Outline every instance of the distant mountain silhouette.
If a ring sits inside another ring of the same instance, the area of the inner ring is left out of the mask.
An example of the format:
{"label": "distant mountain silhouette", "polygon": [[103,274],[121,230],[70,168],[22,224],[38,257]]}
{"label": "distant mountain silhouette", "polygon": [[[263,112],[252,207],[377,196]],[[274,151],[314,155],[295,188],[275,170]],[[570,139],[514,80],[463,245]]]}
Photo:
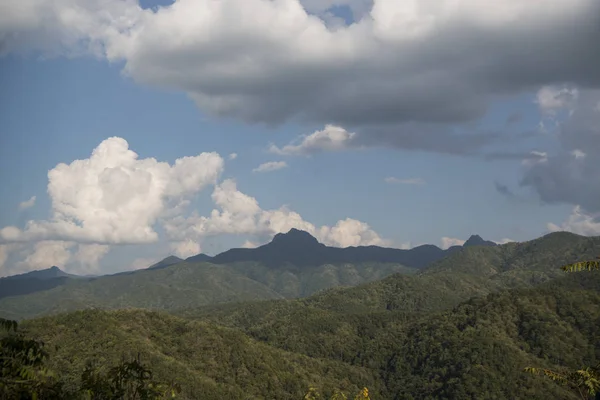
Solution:
{"label": "distant mountain silhouette", "polygon": [[82,277],[69,274],[54,266],[47,269],[28,272],[27,273],[0,278],[0,298],[22,295],[50,289],[65,284],[68,280]]}
{"label": "distant mountain silhouette", "polygon": [[463,247],[476,246],[497,246],[497,244],[496,243],[491,241],[487,241],[483,239],[478,235],[472,235],[463,245]]}
{"label": "distant mountain silhouette", "polygon": [[[447,250],[443,250],[433,245],[424,245],[408,250],[370,246],[349,247],[345,248],[329,247],[321,243],[309,233],[296,229],[292,229],[287,233],[280,233],[274,236],[273,240],[269,243],[253,249],[238,248],[229,250],[212,257],[202,254],[188,258],[186,261],[197,262],[205,261],[217,264],[225,264],[239,262],[259,262],[267,266],[272,267],[289,264],[297,266],[314,266],[328,264],[374,262],[387,263],[395,263],[414,268],[422,268],[463,247],[461,246],[454,246]],[[476,245],[487,245],[496,243],[485,241],[475,234],[464,244],[469,246]]]}
{"label": "distant mountain silhouette", "polygon": [[184,260],[178,257],[174,256],[171,255],[147,268],[148,269],[156,269],[165,268],[171,265],[177,264],[178,263],[184,261]]}
{"label": "distant mountain silhouette", "polygon": [[65,272],[56,266],[51,266],[53,267],[41,270],[32,271],[25,273],[11,276],[0,279],[11,280],[30,279],[32,278],[44,280],[47,279],[51,279],[61,277],[76,277],[76,275],[72,275]]}

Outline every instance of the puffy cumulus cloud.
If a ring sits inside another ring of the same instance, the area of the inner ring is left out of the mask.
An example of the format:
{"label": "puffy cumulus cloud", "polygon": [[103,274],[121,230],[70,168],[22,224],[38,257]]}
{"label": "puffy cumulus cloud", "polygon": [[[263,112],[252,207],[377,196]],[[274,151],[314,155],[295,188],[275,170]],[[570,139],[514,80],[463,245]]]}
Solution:
{"label": "puffy cumulus cloud", "polygon": [[351,142],[356,134],[348,132],[342,127],[331,125],[326,125],[324,129],[301,137],[298,144],[289,144],[281,148],[273,144],[269,147],[269,151],[276,154],[285,155],[309,155],[320,152],[327,151],[336,151],[345,150],[353,146]]}
{"label": "puffy cumulus cloud", "polygon": [[21,272],[50,268],[52,266],[58,266],[62,268],[71,260],[72,254],[70,250],[74,245],[73,242],[49,240],[35,243],[33,253],[31,253],[22,261],[18,263],[18,267]]}
{"label": "puffy cumulus cloud", "polygon": [[150,158],[138,159],[138,155],[129,149],[128,144],[123,138],[114,137],[105,140],[96,148],[88,159],[74,161],[70,164],[59,164],[48,173],[48,193],[52,201],[52,219],[45,221],[29,221],[24,231],[11,227],[5,227],[0,232],[0,239],[6,242],[15,241],[58,240],[104,244],[148,243],[159,239],[153,227],[159,218],[168,210],[178,212],[177,206],[185,205],[185,198],[193,195],[208,185],[215,183],[223,168],[223,159],[217,153],[203,153],[197,156],[177,159],[173,165]]}
{"label": "puffy cumulus cloud", "polygon": [[600,97],[600,91],[588,91],[581,90],[570,115],[560,122],[557,133],[558,144],[557,150],[552,153],[546,154],[537,162],[526,165],[521,185],[533,189],[539,196],[542,201],[551,204],[570,204],[574,206],[579,205],[584,212],[594,214],[600,211],[600,157],[585,156],[588,154],[600,154],[600,114],[594,109]]}
{"label": "puffy cumulus cloud", "polygon": [[382,239],[376,232],[372,230],[368,224],[354,219],[347,218],[339,221],[332,227],[322,226],[317,232],[317,238],[320,238],[323,243],[341,247],[358,246],[379,245],[383,246],[391,244],[390,242]]}
{"label": "puffy cumulus cloud", "polygon": [[272,161],[270,162],[266,162],[253,169],[253,172],[257,172],[259,173],[275,171],[281,169],[288,167],[287,163],[283,161]]}
{"label": "puffy cumulus cloud", "polygon": [[36,201],[36,196],[32,196],[31,198],[27,200],[20,203],[19,204],[19,210],[23,210],[28,209],[34,206]]}
{"label": "puffy cumulus cloud", "polygon": [[218,208],[213,210],[207,218],[194,213],[187,218],[180,216],[167,220],[164,225],[166,233],[174,243],[192,238],[199,241],[208,236],[214,236],[224,234],[247,235],[260,238],[262,242],[278,233],[283,233],[295,228],[309,232],[322,242],[329,245],[343,247],[361,245],[384,245],[388,242],[384,240],[365,223],[350,218],[339,221],[333,227],[323,226],[318,228],[303,219],[299,214],[284,207],[272,210],[263,210],[256,199],[238,190],[235,181],[228,179],[215,187],[212,198]]}
{"label": "puffy cumulus cloud", "polygon": [[393,184],[414,185],[423,185],[426,183],[424,179],[420,178],[408,178],[404,179],[393,177],[387,177],[383,179],[386,183]]}
{"label": "puffy cumulus cloud", "polygon": [[448,237],[442,237],[440,242],[441,244],[441,248],[444,249],[448,249],[449,247],[456,246],[461,246],[467,241],[456,238]]}
{"label": "puffy cumulus cloud", "polygon": [[92,244],[78,244],[77,249],[66,269],[70,272],[78,274],[91,274],[99,272],[99,265],[100,261],[110,250],[110,246],[106,245]]}
{"label": "puffy cumulus cloud", "polygon": [[7,275],[8,273],[5,269],[5,265],[11,252],[15,250],[18,247],[14,244],[2,244],[4,245],[0,245],[0,277]]}
{"label": "puffy cumulus cloud", "polygon": [[235,160],[238,156],[238,154],[236,153],[230,153],[228,157],[230,161],[231,160]]}
{"label": "puffy cumulus cloud", "polygon": [[567,231],[586,236],[596,236],[600,235],[600,213],[589,214],[583,211],[581,207],[576,206],[568,217],[560,226],[553,223],[548,223],[547,227],[550,232],[563,231]]}
{"label": "puffy cumulus cloud", "polygon": [[200,253],[201,252],[201,248],[200,244],[196,241],[189,239],[183,240],[171,243],[171,248],[175,255],[181,258],[187,258]]}
{"label": "puffy cumulus cloud", "polygon": [[[435,143],[437,136],[452,135],[452,130],[435,128],[436,123],[461,123],[481,117],[495,96],[528,92],[542,86],[558,87],[567,81],[586,88],[599,86],[600,57],[596,50],[599,36],[600,4],[597,0],[507,0],[490,3],[477,0],[404,1],[388,0],[313,1],[309,0],[177,0],[167,6],[143,10],[135,0],[22,0],[0,4],[0,39],[4,53],[24,48],[51,49],[77,54],[86,51],[124,64],[124,72],[137,82],[186,92],[202,110],[211,114],[270,124],[295,119],[320,124],[333,124],[374,138],[376,142],[415,148],[443,149],[443,144]],[[333,5],[348,5],[355,13],[355,24],[331,27],[319,16]],[[464,145],[475,147],[491,138],[481,133],[482,138],[453,138],[448,144],[451,154],[458,154]],[[546,109],[562,102],[562,97],[546,91],[539,96]]]}

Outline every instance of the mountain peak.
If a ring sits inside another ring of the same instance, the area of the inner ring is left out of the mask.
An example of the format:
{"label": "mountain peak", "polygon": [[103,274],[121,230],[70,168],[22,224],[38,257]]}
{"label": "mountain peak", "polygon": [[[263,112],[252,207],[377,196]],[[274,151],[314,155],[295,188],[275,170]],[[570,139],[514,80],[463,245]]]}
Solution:
{"label": "mountain peak", "polygon": [[171,255],[147,268],[150,269],[156,269],[163,268],[179,263],[183,261],[181,258]]}
{"label": "mountain peak", "polygon": [[270,244],[275,244],[280,245],[280,244],[300,246],[312,246],[320,244],[317,239],[307,232],[293,228],[286,233],[279,233],[274,236]]}
{"label": "mountain peak", "polygon": [[497,244],[493,242],[484,240],[481,236],[475,234],[475,235],[470,236],[468,240],[463,244],[464,247],[473,246],[496,246]]}

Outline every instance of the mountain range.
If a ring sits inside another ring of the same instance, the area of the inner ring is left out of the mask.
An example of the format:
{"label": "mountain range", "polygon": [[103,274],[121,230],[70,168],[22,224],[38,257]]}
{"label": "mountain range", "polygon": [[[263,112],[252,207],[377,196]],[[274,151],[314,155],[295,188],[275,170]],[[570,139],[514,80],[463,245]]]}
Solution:
{"label": "mountain range", "polygon": [[[245,272],[253,279],[258,274],[264,276],[278,274],[271,269],[277,269],[281,272],[291,270],[290,274],[297,274],[312,271],[316,268],[327,265],[354,264],[360,269],[367,264],[386,264],[375,271],[365,272],[345,271],[358,276],[337,278],[330,282],[312,289],[301,283],[294,284],[295,288],[281,289],[285,283],[271,283],[266,286],[279,286],[279,294],[271,294],[271,297],[293,297],[310,295],[316,290],[339,285],[353,285],[374,280],[396,272],[409,272],[408,268],[420,269],[464,247],[456,246],[443,250],[433,245],[424,245],[408,250],[368,246],[342,248],[330,247],[320,243],[309,233],[292,228],[288,233],[276,235],[270,243],[251,249],[231,249],[213,257],[203,254],[190,257],[185,260],[175,256],[170,256],[148,267],[148,270],[164,269],[176,264],[188,264],[208,263],[218,265],[229,265],[238,270],[246,268]],[[80,276],[68,274],[54,266],[48,269],[30,272],[0,279],[0,298],[23,295],[52,289],[70,283],[84,287],[88,287],[82,280],[93,282],[100,277]],[[495,246],[495,243],[483,240],[479,235],[472,235],[463,246]],[[112,276],[135,275],[137,271],[126,271]],[[286,280],[290,276],[268,278],[274,280]],[[229,294],[224,298],[229,298],[235,294]],[[101,282],[111,281],[110,277]],[[266,270],[255,271],[259,267]],[[74,279],[80,280],[74,283]]]}
{"label": "mountain range", "polygon": [[[523,373],[526,365],[560,371],[600,362],[600,274],[593,271],[565,275],[559,266],[596,257],[600,252],[600,237],[585,237],[559,231],[531,241],[494,246],[468,245],[450,252],[447,256],[419,269],[377,262],[297,266],[285,264],[269,267],[257,261],[236,261],[229,264],[171,260],[174,264],[129,273],[76,281],[50,290],[0,300],[0,316],[20,318],[47,315],[22,322],[26,332],[47,343],[51,353],[49,368],[59,371],[66,384],[75,387],[87,360],[97,360],[106,367],[116,364],[123,355],[134,357],[139,353],[160,380],[180,382],[182,399],[301,399],[310,385],[330,395],[335,387],[351,394],[366,385],[373,400],[420,399],[558,399],[573,400],[584,397],[543,377]],[[334,285],[301,298],[284,298],[283,290],[293,291],[294,284],[313,289],[348,277],[361,278],[390,265],[403,271],[347,287]],[[304,235],[308,247],[316,244]]]}

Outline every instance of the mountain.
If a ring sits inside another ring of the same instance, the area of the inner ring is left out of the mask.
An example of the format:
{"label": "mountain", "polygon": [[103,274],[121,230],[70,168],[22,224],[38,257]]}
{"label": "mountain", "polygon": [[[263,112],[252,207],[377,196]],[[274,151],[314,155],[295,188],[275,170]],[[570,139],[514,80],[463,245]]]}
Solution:
{"label": "mountain", "polygon": [[178,399],[223,400],[300,399],[311,384],[321,387],[346,387],[355,393],[361,388],[357,385],[368,385],[375,395],[379,385],[368,368],[350,365],[336,360],[317,359],[276,348],[252,339],[240,331],[201,321],[191,321],[166,314],[144,310],[123,310],[108,312],[97,310],[87,310],[28,322],[22,325],[27,332],[48,344],[47,349],[52,352],[48,366],[59,374],[69,389],[76,387],[87,360],[101,360],[102,365],[111,366],[120,362],[122,356],[135,357],[139,354],[143,362],[150,366],[155,377],[162,381],[177,381],[181,386],[182,392]]}
{"label": "mountain", "polygon": [[497,246],[497,244],[496,243],[491,241],[487,241],[481,238],[481,236],[477,235],[473,235],[469,237],[469,238],[463,245],[463,247],[476,246]]}
{"label": "mountain", "polygon": [[[399,264],[374,262],[329,264],[303,267],[278,263],[276,267],[270,267],[259,262],[237,262],[229,264],[197,263],[182,262],[164,268],[143,270],[122,274],[82,280],[71,280],[67,284],[45,291],[22,296],[0,299],[0,317],[18,319],[93,307],[110,309],[131,307],[170,310],[252,300],[279,299],[312,296],[311,302],[319,301],[344,311],[350,309],[368,312],[375,310],[396,310],[406,312],[427,312],[443,310],[475,296],[485,295],[503,289],[532,287],[561,276],[560,265],[600,255],[600,237],[590,238],[562,232],[550,234],[532,241],[494,246],[472,246],[464,247],[420,270],[407,268]],[[282,258],[294,248],[285,247],[301,238],[306,260],[311,258],[310,249],[331,249],[298,232],[279,236],[261,250]],[[330,301],[343,286],[355,286],[344,293],[352,293],[344,302]],[[270,251],[273,246],[278,252]]]}
{"label": "mountain", "polygon": [[25,295],[36,292],[48,290],[60,286],[73,279],[84,279],[86,278],[66,273],[56,266],[47,269],[28,272],[27,273],[0,278],[0,299],[7,297]]}
{"label": "mountain", "polygon": [[76,275],[69,274],[63,271],[55,265],[50,268],[39,270],[32,271],[25,273],[11,276],[0,279],[9,280],[35,279],[50,279],[62,277],[76,277]]}
{"label": "mountain", "polygon": [[[400,264],[410,268],[422,268],[452,253],[458,249],[443,250],[433,245],[422,245],[409,250],[371,246],[363,246],[342,248],[330,247],[320,243],[309,233],[292,228],[288,233],[277,234],[270,243],[253,249],[232,249],[219,254],[211,258],[202,254],[193,257],[187,260],[200,256],[199,260],[208,261],[215,264],[228,264],[240,262],[258,262],[271,267],[277,267],[290,264],[299,267],[330,264],[374,262]],[[473,236],[468,240],[469,245],[488,245],[493,242],[485,241],[478,236]]]}
{"label": "mountain", "polygon": [[[584,273],[565,276],[533,288],[508,290],[473,298],[441,312],[414,314],[392,309],[364,312],[359,309],[339,311],[334,303],[347,302],[355,295],[355,288],[335,290],[336,294],[316,308],[312,299],[274,301],[222,306],[220,311],[181,317],[142,310],[103,311],[89,310],[26,321],[23,326],[29,334],[44,341],[51,350],[49,368],[59,372],[68,385],[75,385],[87,360],[94,359],[107,367],[118,362],[122,354],[134,356],[139,353],[161,381],[179,381],[182,389],[181,399],[261,399],[299,399],[310,385],[324,391],[340,387],[349,394],[366,385],[373,399],[460,399],[485,398],[502,400],[523,399],[557,399],[574,400],[581,397],[548,379],[523,373],[523,368],[532,365],[556,370],[564,367],[577,368],[597,362],[600,351],[600,274]],[[366,286],[377,287],[377,282]]]}
{"label": "mountain", "polygon": [[148,269],[157,269],[164,268],[184,261],[184,260],[178,257],[174,256],[169,256],[164,259],[154,264],[147,268]]}
{"label": "mountain", "polygon": [[212,258],[211,256],[204,254],[200,254],[193,256],[189,257],[184,261],[193,262],[211,262]]}

